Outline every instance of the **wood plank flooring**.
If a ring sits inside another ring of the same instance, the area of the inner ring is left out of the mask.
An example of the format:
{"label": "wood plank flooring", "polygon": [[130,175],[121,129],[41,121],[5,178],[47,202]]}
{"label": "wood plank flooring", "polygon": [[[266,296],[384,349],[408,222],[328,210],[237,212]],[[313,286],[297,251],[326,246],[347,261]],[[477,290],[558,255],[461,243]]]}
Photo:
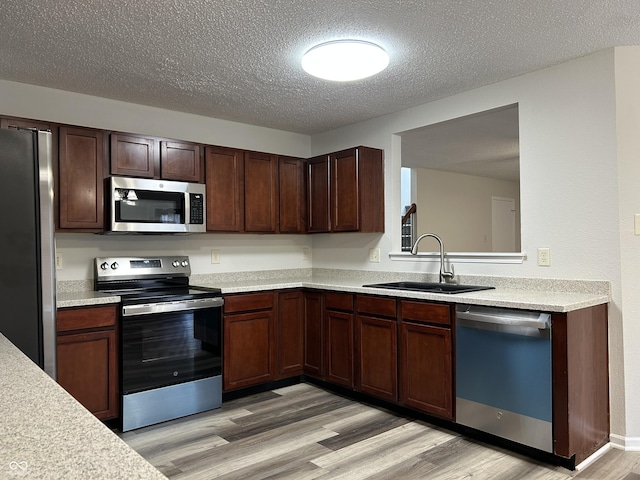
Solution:
{"label": "wood plank flooring", "polygon": [[300,384],[226,402],[222,408],[121,434],[121,438],[169,478],[178,480],[223,479],[347,479],[351,480],[422,479],[563,480],[575,478],[579,480],[640,480],[640,454],[611,450],[592,465],[579,473],[541,463],[500,448],[485,444],[437,427],[381,409],[362,404],[308,384]]}

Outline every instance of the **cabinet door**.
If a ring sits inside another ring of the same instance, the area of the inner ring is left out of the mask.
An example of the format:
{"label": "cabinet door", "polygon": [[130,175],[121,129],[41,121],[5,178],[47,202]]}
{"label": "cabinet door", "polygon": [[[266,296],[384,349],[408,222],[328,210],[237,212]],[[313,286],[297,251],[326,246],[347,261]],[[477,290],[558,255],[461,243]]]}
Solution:
{"label": "cabinet door", "polygon": [[331,211],[330,215],[331,219],[331,227],[332,231],[359,231],[359,192],[358,169],[358,160],[355,148],[341,152],[335,153],[331,155]]}
{"label": "cabinet door", "polygon": [[453,374],[451,329],[420,324],[401,322],[400,365],[400,400],[407,406],[421,410],[448,419],[453,419]]}
{"label": "cabinet door", "polygon": [[303,374],[304,350],[304,305],[302,292],[288,292],[286,293],[280,293],[278,299],[278,317],[277,336],[278,358],[278,374],[280,378],[299,375]]}
{"label": "cabinet door", "polygon": [[244,151],[219,147],[207,147],[205,157],[207,216],[207,231],[243,232],[244,218]]}
{"label": "cabinet door", "polygon": [[224,358],[223,365],[224,373],[223,378],[224,390],[229,390],[267,382],[273,379],[273,345],[272,338],[273,310],[224,316]]}
{"label": "cabinet door", "polygon": [[324,374],[324,347],[323,308],[323,297],[321,293],[315,292],[304,292],[304,373],[319,378],[323,378]]}
{"label": "cabinet door", "polygon": [[279,233],[306,233],[306,193],[304,177],[304,161],[297,158],[279,157],[278,174],[279,186]]}
{"label": "cabinet door", "polygon": [[153,139],[119,134],[111,134],[111,150],[110,154],[111,174],[115,175],[139,177],[154,178],[157,170],[157,164],[159,164],[159,154],[157,150],[157,141]]}
{"label": "cabinet door", "polygon": [[277,156],[255,152],[246,152],[244,158],[244,204],[245,232],[276,232],[278,215],[277,211],[278,201]]}
{"label": "cabinet door", "polygon": [[354,344],[353,333],[354,314],[348,313],[325,310],[325,328],[326,332],[325,336],[326,342],[325,350],[326,354],[326,380],[338,384],[353,388],[354,384],[353,366],[354,362],[353,348]]}
{"label": "cabinet door", "polygon": [[117,354],[115,329],[107,330],[59,335],[57,339],[57,371],[58,383],[99,419],[110,419],[118,417],[119,403],[117,381]]}
{"label": "cabinet door", "polygon": [[325,155],[307,160],[307,191],[308,213],[308,233],[328,232],[331,230],[330,213],[330,183],[329,158]]}
{"label": "cabinet door", "polygon": [[356,321],[357,380],[356,384],[357,390],[394,402],[398,399],[397,390],[397,324],[396,320],[385,319],[362,315],[358,315]]}
{"label": "cabinet door", "polygon": [[201,152],[201,146],[197,144],[162,141],[160,160],[161,171],[160,175],[162,179],[199,183],[203,182],[203,162]]}
{"label": "cabinet door", "polygon": [[77,229],[96,232],[104,230],[103,164],[105,149],[105,138],[103,132],[98,130],[69,127],[59,127],[59,154],[58,177],[59,207],[59,229]]}

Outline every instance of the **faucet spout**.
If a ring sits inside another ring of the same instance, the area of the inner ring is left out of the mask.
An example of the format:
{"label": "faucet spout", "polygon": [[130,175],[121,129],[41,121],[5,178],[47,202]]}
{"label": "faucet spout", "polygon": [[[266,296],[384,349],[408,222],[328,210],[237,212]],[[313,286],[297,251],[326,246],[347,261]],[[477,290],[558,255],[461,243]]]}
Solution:
{"label": "faucet spout", "polygon": [[431,233],[425,233],[418,237],[411,249],[411,255],[417,255],[418,251],[418,244],[423,238],[430,237],[434,238],[439,244],[440,252],[440,266],[439,279],[440,283],[452,281],[454,277],[454,269],[452,264],[450,272],[445,269],[444,248],[443,242],[439,236],[435,234]]}

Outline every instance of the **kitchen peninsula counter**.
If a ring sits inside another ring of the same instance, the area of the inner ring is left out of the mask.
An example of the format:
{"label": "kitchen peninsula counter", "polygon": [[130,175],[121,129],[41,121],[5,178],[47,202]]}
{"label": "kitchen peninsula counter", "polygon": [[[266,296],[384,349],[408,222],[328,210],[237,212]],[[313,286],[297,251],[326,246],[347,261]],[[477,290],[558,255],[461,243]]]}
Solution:
{"label": "kitchen peninsula counter", "polygon": [[[458,276],[458,283],[465,284],[494,286],[496,289],[456,294],[443,294],[364,287],[364,284],[398,281],[416,281],[437,282],[437,277],[423,274],[408,273],[312,269],[302,269],[290,271],[246,272],[224,274],[195,274],[190,277],[191,285],[221,288],[223,295],[259,291],[304,288],[436,301],[533,310],[563,313],[610,302],[609,283],[604,281],[543,279],[503,277]],[[96,291],[58,293],[57,308],[119,302],[119,297],[103,295]]]}
{"label": "kitchen peninsula counter", "polygon": [[0,477],[6,479],[52,479],[63,478],[67,480],[96,478],[105,479],[167,479],[163,475],[83,407],[0,333],[0,363],[3,367],[0,377],[0,417]]}

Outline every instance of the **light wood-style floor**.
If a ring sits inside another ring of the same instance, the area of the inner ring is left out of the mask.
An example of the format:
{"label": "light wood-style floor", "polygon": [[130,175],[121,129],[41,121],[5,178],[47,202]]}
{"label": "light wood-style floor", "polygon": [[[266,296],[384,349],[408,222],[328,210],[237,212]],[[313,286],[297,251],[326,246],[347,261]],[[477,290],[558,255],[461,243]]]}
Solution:
{"label": "light wood-style floor", "polygon": [[300,384],[227,402],[219,409],[121,434],[124,440],[170,479],[290,479],[294,480],[317,479],[480,479],[503,480],[512,479],[563,480],[576,478],[580,480],[640,480],[640,453],[624,453],[618,450],[610,450],[596,462],[581,472],[572,472],[561,467],[547,465],[503,449],[482,443],[434,426],[381,409],[362,404],[308,384]]}

